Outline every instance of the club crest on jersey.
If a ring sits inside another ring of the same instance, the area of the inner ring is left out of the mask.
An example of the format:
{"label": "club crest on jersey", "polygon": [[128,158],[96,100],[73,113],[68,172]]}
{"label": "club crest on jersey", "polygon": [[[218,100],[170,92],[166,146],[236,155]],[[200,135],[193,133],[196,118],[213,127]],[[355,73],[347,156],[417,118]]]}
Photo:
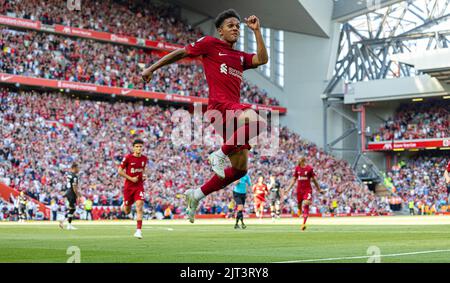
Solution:
{"label": "club crest on jersey", "polygon": [[226,64],[224,63],[222,64],[221,64],[220,68],[220,72],[226,74],[228,73],[228,68]]}
{"label": "club crest on jersey", "polygon": [[241,80],[242,80],[243,73],[242,72],[238,70],[228,66],[224,63],[220,65],[220,73],[227,74],[231,75],[232,76],[236,77]]}
{"label": "club crest on jersey", "polygon": [[244,56],[240,56],[241,65],[243,66],[244,64]]}

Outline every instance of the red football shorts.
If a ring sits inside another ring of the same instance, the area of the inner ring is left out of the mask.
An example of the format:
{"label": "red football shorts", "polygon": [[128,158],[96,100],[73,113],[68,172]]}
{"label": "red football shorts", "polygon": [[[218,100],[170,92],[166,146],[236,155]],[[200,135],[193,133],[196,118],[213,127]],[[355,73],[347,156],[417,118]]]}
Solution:
{"label": "red football shorts", "polygon": [[125,206],[129,206],[133,205],[136,201],[143,200],[144,200],[144,188],[142,187],[129,187],[124,189],[124,197],[123,202]]}
{"label": "red football shorts", "polygon": [[312,190],[297,190],[297,199],[298,203],[300,203],[306,200],[311,201],[312,199]]}
{"label": "red football shorts", "polygon": [[[251,109],[251,107],[243,104],[231,102],[221,102],[209,101],[208,107],[207,111],[216,110],[221,116],[221,122],[215,123],[216,119],[215,115],[210,112],[208,113],[207,117],[212,123],[216,133],[220,135],[226,142],[234,133],[237,129],[237,117],[234,115],[227,114],[227,109],[228,112],[233,111],[243,111],[247,109]],[[251,146],[247,143],[240,148],[240,150],[245,149],[251,150]]]}
{"label": "red football shorts", "polygon": [[264,206],[265,201],[265,197],[260,195],[256,195],[254,200],[255,202],[255,208],[258,209],[259,209]]}

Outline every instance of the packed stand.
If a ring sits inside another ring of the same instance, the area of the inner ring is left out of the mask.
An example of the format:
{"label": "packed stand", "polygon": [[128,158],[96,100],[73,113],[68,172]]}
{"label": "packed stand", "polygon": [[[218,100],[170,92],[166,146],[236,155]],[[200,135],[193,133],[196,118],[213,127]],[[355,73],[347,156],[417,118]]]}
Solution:
{"label": "packed stand", "polygon": [[14,204],[6,201],[0,197],[0,221],[17,221],[18,219],[18,212]]}
{"label": "packed stand", "polygon": [[[81,11],[67,11],[67,2],[56,0],[43,1],[33,0],[0,0],[0,13],[16,17],[40,21],[50,25],[57,24],[137,37],[151,40],[175,43],[184,46],[195,41],[204,35],[198,28],[193,28],[181,19],[181,12],[179,6],[167,3],[148,1],[107,0],[105,1],[83,0]],[[129,73],[118,75],[117,71],[110,74],[104,74],[106,82],[101,84],[128,87],[158,91],[168,89],[177,94],[207,97],[207,88],[200,67],[174,67],[170,70],[160,71],[153,81],[158,81],[158,85],[154,85],[141,87],[142,83],[140,77],[136,75],[136,71],[140,72],[135,63],[131,62],[131,67],[125,72]],[[268,97],[267,93],[244,81],[242,90],[243,102],[257,104],[280,105],[276,99]],[[91,78],[98,69],[80,68],[85,72],[73,81],[81,81],[87,77]],[[110,52],[116,52],[113,47],[109,47]],[[103,54],[101,53],[91,52],[91,54]],[[72,67],[79,72],[79,68]],[[127,54],[131,57],[135,54]],[[127,61],[122,58],[121,62]]]}
{"label": "packed stand", "polygon": [[376,142],[379,141],[402,140],[423,139],[442,138],[446,138],[450,137],[450,101],[444,100],[431,102],[412,104],[402,104],[397,110],[394,117],[390,119],[383,125],[379,128],[377,132],[373,135],[372,140]]}
{"label": "packed stand", "polygon": [[[152,217],[185,214],[183,194],[186,189],[199,186],[211,176],[210,166],[206,162],[207,156],[218,144],[213,137],[206,135],[207,144],[200,146],[191,145],[177,146],[171,140],[173,124],[170,117],[176,109],[172,107],[167,108],[138,102],[108,102],[85,100],[61,94],[30,91],[9,91],[3,87],[0,94],[0,132],[2,139],[0,146],[0,180],[13,188],[26,191],[27,195],[48,205],[55,204],[63,205],[64,173],[75,160],[80,166],[80,185],[83,196],[92,200],[95,206],[119,206],[123,202],[122,189],[124,180],[117,175],[117,168],[124,155],[130,152],[130,142],[137,137],[144,138],[145,152],[149,159],[149,175],[145,185],[145,208]],[[250,175],[253,183],[260,174],[267,180],[272,173],[280,180],[283,189],[287,188],[299,156],[306,155],[309,163],[315,168],[319,183],[326,192],[323,196],[315,193],[311,213],[320,213],[389,212],[387,200],[378,198],[366,188],[359,185],[353,172],[347,162],[337,159],[283,127],[280,133],[279,150],[275,156],[262,156],[260,147],[256,146],[250,153]],[[201,202],[200,214],[230,214],[233,207],[232,188],[216,192]],[[297,207],[294,191],[283,193],[283,213],[296,213]],[[249,192],[248,197],[247,213],[253,212],[253,197]]]}
{"label": "packed stand", "polygon": [[440,212],[450,212],[449,202],[445,180],[443,176],[447,165],[450,159],[450,154],[446,153],[437,155],[421,154],[410,159],[403,160],[393,166],[387,175],[393,185],[394,190],[402,199],[404,207],[409,207],[410,202],[413,202],[415,213],[422,214],[434,214]]}
{"label": "packed stand", "polygon": [[139,0],[81,0],[81,10],[77,10],[69,11],[66,0],[48,0],[44,1],[36,0],[0,0],[0,14],[33,20],[42,22],[43,24],[52,25],[56,24],[111,33],[124,36],[131,36],[150,40],[174,43],[182,45],[186,45],[202,36],[200,29],[192,27],[181,19],[181,9],[177,6],[172,4],[160,2]]}
{"label": "packed stand", "polygon": [[[144,83],[141,77],[143,67],[151,65],[160,58],[157,53],[123,45],[104,43],[93,40],[77,38],[71,38],[50,34],[34,32],[23,32],[0,27],[0,47],[3,52],[0,53],[0,71],[10,74],[86,83],[116,87],[141,89],[149,91],[177,94],[185,96],[208,97],[208,86],[204,74],[203,67],[196,60],[185,64],[181,63],[170,65],[157,71],[150,83]],[[266,92],[244,80],[241,90],[242,101],[246,103],[272,105],[279,105],[277,99],[269,98]]]}

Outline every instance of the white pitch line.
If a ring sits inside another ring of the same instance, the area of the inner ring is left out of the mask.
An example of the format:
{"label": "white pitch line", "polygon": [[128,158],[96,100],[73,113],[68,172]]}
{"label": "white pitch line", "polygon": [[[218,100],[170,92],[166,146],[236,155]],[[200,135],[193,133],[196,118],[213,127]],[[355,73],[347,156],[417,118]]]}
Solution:
{"label": "white pitch line", "polygon": [[144,226],[143,229],[144,230],[156,229],[161,230],[174,231],[174,229],[169,227],[170,228],[160,227]]}
{"label": "white pitch line", "polygon": [[411,255],[426,254],[437,253],[450,252],[450,248],[446,250],[438,250],[426,251],[412,252],[406,253],[388,254],[382,255],[384,254],[376,255],[360,256],[348,257],[328,258],[317,259],[297,260],[291,261],[277,262],[273,262],[276,263],[298,263],[307,262],[328,261],[341,260],[352,259],[356,259],[371,258],[379,256],[380,257],[394,257]]}

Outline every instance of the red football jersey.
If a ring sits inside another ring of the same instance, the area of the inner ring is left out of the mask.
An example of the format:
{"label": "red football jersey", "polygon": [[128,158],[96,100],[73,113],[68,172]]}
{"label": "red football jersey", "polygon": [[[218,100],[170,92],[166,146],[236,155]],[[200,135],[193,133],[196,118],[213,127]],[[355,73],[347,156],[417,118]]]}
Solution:
{"label": "red football jersey", "polygon": [[294,174],[294,176],[297,180],[297,189],[301,191],[312,190],[311,183],[311,179],[316,176],[312,167],[308,165],[304,167],[296,166]]}
{"label": "red football jersey", "polygon": [[449,161],[446,168],[446,171],[450,173],[450,161]]}
{"label": "red football jersey", "polygon": [[240,91],[243,75],[243,71],[252,68],[252,59],[255,54],[251,54],[236,50],[231,47],[223,40],[210,36],[206,36],[199,39],[195,42],[188,45],[185,48],[190,57],[202,56],[202,60],[209,89],[209,101],[229,102],[240,103]]}
{"label": "red football jersey", "polygon": [[265,184],[259,185],[261,184],[255,184],[253,187],[253,193],[258,196],[264,197],[268,191],[268,189],[266,185]]}
{"label": "red football jersey", "polygon": [[130,181],[127,179],[125,179],[125,185],[124,183],[125,188],[134,187],[139,188],[143,187],[143,173],[147,164],[148,160],[147,156],[141,155],[140,157],[136,157],[132,154],[127,154],[120,165],[121,169],[125,169],[127,175],[131,177],[138,177],[138,182],[134,183]]}

